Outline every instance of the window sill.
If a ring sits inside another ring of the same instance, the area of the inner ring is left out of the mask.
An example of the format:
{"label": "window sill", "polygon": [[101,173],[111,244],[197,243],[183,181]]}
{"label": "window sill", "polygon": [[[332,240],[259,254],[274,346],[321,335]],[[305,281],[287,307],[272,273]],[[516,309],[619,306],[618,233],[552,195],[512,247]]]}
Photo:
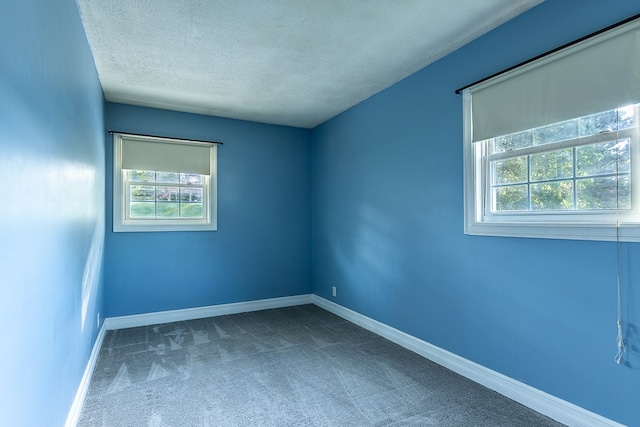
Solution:
{"label": "window sill", "polygon": [[113,232],[171,232],[194,231],[216,231],[218,227],[216,223],[170,223],[155,223],[151,224],[147,223],[131,223],[123,224],[114,222],[113,227]]}
{"label": "window sill", "polygon": [[618,227],[614,224],[574,223],[509,223],[470,222],[465,224],[465,234],[470,235],[504,237],[559,239],[595,241],[611,241],[640,242],[640,224],[622,224]]}

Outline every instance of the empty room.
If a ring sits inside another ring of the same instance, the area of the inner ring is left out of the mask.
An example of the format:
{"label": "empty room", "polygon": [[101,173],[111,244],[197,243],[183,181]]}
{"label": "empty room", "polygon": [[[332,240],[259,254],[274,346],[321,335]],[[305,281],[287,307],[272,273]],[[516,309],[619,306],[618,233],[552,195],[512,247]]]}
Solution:
{"label": "empty room", "polygon": [[0,180],[3,184],[0,217],[0,323],[4,329],[0,359],[0,426],[100,426],[640,426],[640,2],[633,0],[568,0],[248,1],[4,0],[0,4]]}

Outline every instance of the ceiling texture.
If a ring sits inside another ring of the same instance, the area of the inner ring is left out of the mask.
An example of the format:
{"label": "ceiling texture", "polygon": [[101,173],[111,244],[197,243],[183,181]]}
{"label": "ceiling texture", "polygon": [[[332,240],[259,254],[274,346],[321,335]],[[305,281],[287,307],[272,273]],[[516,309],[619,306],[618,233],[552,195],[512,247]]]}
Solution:
{"label": "ceiling texture", "polygon": [[107,101],[305,128],[313,128],[424,67],[537,4],[543,0],[133,0],[77,0],[102,87]]}

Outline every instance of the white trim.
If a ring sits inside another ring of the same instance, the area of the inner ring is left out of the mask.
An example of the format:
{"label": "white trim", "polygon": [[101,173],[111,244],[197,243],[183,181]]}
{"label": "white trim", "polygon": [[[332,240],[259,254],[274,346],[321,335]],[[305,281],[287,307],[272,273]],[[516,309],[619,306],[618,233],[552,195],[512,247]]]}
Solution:
{"label": "white trim", "polygon": [[410,335],[313,294],[312,303],[422,356],[467,378],[568,426],[611,427],[624,427],[623,425],[518,381]]}
{"label": "white trim", "polygon": [[141,314],[106,318],[105,325],[108,330],[120,329],[195,319],[254,311],[286,307],[298,305],[312,304],[312,297],[311,293],[302,295],[225,304],[167,311]]}
{"label": "white trim", "polygon": [[65,427],[75,427],[78,423],[82,408],[89,386],[90,382],[106,332],[106,327],[104,321],[99,331],[95,341],[83,375],[67,417],[65,424]]}

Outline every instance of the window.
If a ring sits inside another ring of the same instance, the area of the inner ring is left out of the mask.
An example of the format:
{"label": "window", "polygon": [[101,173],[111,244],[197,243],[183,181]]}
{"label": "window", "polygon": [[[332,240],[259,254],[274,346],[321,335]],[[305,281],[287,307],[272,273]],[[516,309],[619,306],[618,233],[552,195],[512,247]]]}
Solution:
{"label": "window", "polygon": [[485,168],[488,174],[487,215],[514,212],[595,211],[614,210],[629,211],[631,207],[631,146],[633,141],[633,151],[637,153],[637,105],[635,105],[491,139],[479,143],[477,149],[482,150],[481,145],[487,151]]}
{"label": "window", "polygon": [[602,240],[640,241],[640,44],[640,21],[633,21],[464,90],[465,154],[465,233],[482,235]]}
{"label": "window", "polygon": [[114,138],[114,197],[113,201],[114,231],[180,231],[217,230],[216,197],[216,144],[123,134],[115,133]]}

